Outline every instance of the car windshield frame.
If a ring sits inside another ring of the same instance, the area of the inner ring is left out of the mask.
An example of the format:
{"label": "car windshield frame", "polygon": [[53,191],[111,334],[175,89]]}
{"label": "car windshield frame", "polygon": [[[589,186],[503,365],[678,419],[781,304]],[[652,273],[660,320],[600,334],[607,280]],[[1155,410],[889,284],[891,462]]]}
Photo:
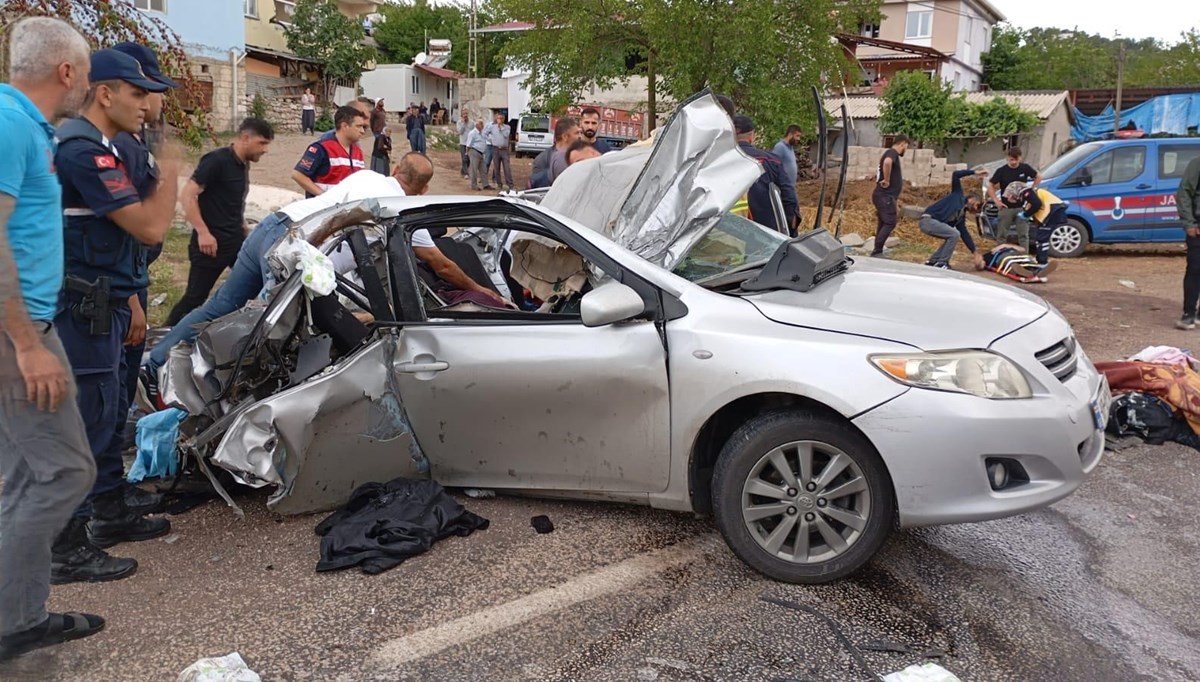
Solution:
{"label": "car windshield frame", "polygon": [[1053,161],[1041,172],[1046,180],[1064,175],[1073,168],[1081,161],[1104,147],[1103,142],[1093,141],[1079,145]]}
{"label": "car windshield frame", "polygon": [[[671,271],[675,275],[695,284],[701,285],[737,272],[747,271],[765,265],[781,245],[789,241],[789,237],[733,213],[727,213],[708,231]],[[723,268],[716,262],[723,258],[729,259]],[[720,247],[733,248],[724,254],[719,253]],[[701,255],[705,250],[710,253]]]}

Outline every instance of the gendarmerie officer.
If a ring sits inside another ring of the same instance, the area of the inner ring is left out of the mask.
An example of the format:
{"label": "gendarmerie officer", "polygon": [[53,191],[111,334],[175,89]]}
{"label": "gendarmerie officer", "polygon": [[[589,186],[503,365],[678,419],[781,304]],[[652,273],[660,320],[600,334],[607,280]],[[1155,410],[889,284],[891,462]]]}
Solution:
{"label": "gendarmerie officer", "polygon": [[[68,120],[59,127],[56,166],[63,193],[65,263],[66,281],[55,320],[79,387],[78,403],[97,468],[97,478],[89,495],[53,548],[52,582],[116,580],[134,573],[137,561],[113,558],[100,550],[125,541],[145,540],[166,534],[171,526],[166,519],[148,518],[129,508],[125,500],[122,453],[114,440],[117,408],[124,390],[121,368],[124,344],[130,321],[129,299],[149,284],[144,244],[160,244],[173,218],[177,188],[177,168],[174,162],[159,163],[161,187],[148,198],[142,201],[113,140],[120,132],[139,133],[149,108],[148,94],[167,90],[166,86],[149,79],[135,59],[115,50],[100,50],[91,56],[91,87],[81,117]],[[84,532],[79,521],[90,517]]]}
{"label": "gendarmerie officer", "polygon": [[[160,174],[145,126],[158,124],[162,117],[164,94],[151,92],[148,96],[149,106],[142,130],[137,133],[122,132],[113,139],[113,143],[126,167],[126,172],[142,200],[146,200],[159,188]],[[128,300],[131,311],[131,324],[124,341],[124,361],[123,368],[125,391],[116,413],[117,419],[114,436],[114,446],[123,450],[127,439],[126,429],[129,409],[135,399],[138,385],[138,374],[146,347],[145,338],[147,326],[148,290],[144,288]],[[125,42],[113,46],[114,50],[125,53],[137,60],[145,75],[151,80],[173,89],[179,84],[163,74],[156,56],[150,48],[136,43]],[[124,483],[126,504],[136,512],[149,513],[159,510],[162,505],[162,495]],[[143,245],[147,267],[155,261],[161,253],[161,245]]]}

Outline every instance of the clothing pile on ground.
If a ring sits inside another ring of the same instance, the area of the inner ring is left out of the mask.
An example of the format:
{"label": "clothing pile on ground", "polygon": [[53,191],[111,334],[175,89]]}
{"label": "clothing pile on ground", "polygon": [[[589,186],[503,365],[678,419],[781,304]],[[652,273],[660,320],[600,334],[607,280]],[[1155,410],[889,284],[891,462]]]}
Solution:
{"label": "clothing pile on ground", "polygon": [[1174,441],[1200,450],[1200,367],[1200,363],[1186,351],[1166,346],[1147,347],[1126,361],[1097,363],[1096,367],[1107,377],[1114,399],[1109,414],[1107,433],[1116,439],[1137,438],[1152,446]]}
{"label": "clothing pile on ground", "polygon": [[436,542],[454,535],[464,537],[489,526],[488,520],[468,511],[448,494],[437,481],[398,478],[386,483],[369,482],[356,489],[345,506],[322,521],[315,532],[322,537],[317,571],[337,570],[359,565],[365,574],[378,574],[394,567],[411,557],[425,552]]}

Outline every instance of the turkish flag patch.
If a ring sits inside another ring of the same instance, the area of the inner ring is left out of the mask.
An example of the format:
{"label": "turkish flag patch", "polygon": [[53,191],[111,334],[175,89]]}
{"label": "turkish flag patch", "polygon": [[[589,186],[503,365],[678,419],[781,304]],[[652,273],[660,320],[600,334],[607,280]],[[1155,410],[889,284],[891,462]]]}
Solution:
{"label": "turkish flag patch", "polygon": [[117,166],[116,158],[111,155],[94,156],[97,167],[103,169],[115,169]]}
{"label": "turkish flag patch", "polygon": [[318,147],[314,145],[307,148],[309,153],[314,153],[314,154],[318,152]]}

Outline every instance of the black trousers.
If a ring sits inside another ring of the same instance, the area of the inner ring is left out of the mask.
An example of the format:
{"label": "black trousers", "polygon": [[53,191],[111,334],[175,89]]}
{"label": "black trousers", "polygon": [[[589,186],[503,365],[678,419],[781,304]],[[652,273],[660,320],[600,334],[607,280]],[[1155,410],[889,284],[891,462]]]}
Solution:
{"label": "black trousers", "polygon": [[183,317],[206,301],[223,270],[233,266],[236,261],[240,243],[227,245],[219,243],[220,249],[215,257],[206,256],[200,250],[194,237],[189,247],[190,267],[187,286],[184,294],[172,309],[167,320],[167,326],[175,326]]}
{"label": "black trousers", "polygon": [[891,235],[898,221],[898,213],[896,199],[877,185],[872,195],[872,201],[877,213],[877,228],[872,255],[882,254],[887,240]]}
{"label": "black trousers", "polygon": [[1198,303],[1200,303],[1200,236],[1196,237],[1187,236],[1186,241],[1186,267],[1183,285],[1184,291],[1183,316],[1196,317]]}

